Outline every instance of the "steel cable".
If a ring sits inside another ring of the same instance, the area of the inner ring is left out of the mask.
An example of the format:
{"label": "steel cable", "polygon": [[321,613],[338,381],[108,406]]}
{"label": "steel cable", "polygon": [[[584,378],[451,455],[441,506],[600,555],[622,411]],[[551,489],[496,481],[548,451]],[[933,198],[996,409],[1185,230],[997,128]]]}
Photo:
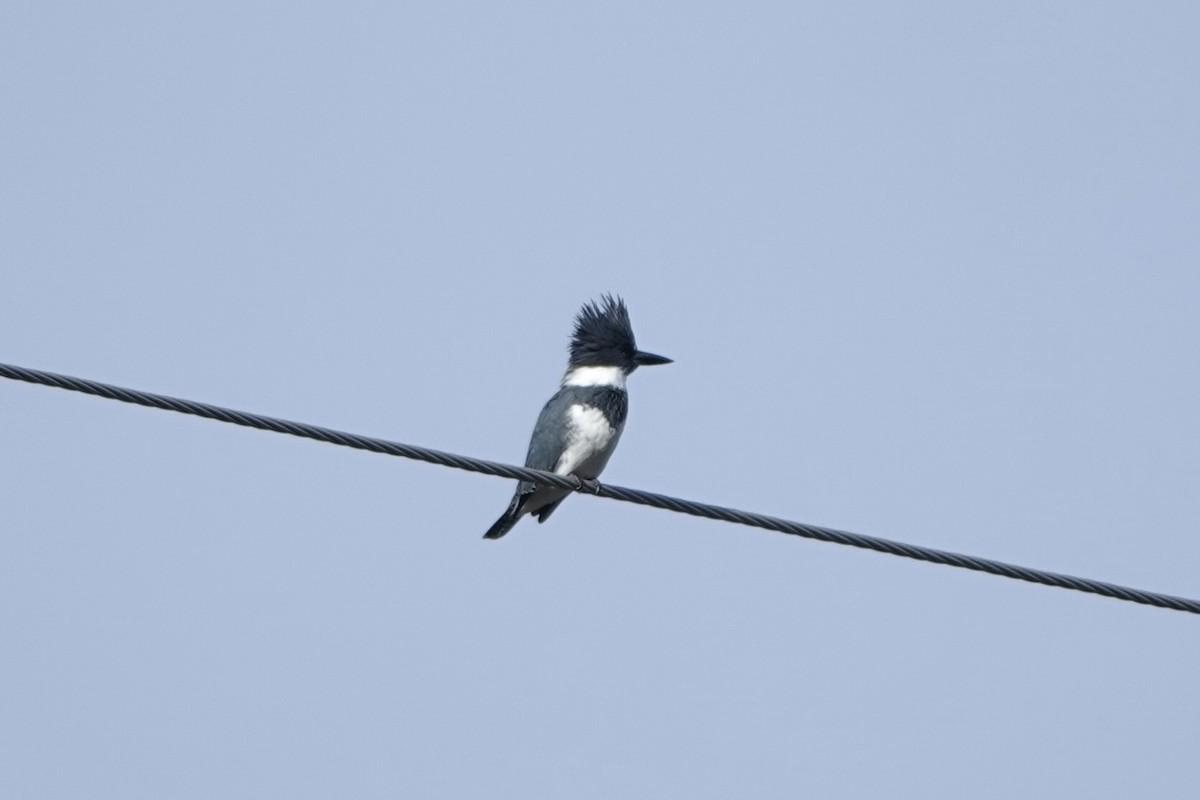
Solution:
{"label": "steel cable", "polygon": [[0,363],[0,376],[7,378],[225,422],[475,472],[556,487],[690,515],[738,524],[955,567],[1178,611],[1200,614],[1200,601],[1030,568],[998,561],[919,546],[727,508],[619,486],[582,482],[575,478],[301,423],[125,388],[89,380]]}

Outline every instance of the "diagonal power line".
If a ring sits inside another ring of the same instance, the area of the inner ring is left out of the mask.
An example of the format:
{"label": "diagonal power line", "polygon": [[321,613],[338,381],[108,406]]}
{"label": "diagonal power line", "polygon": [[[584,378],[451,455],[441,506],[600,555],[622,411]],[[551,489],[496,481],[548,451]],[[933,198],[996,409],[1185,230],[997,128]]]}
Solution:
{"label": "diagonal power line", "polygon": [[718,520],[965,569],[1168,609],[1200,615],[1199,601],[950,552],[776,518],[754,513],[608,484],[585,485],[575,478],[381,439],[115,386],[104,383],[0,363],[0,377],[69,390],[111,399],[324,442],[337,445],[416,460],[469,471],[573,490],[613,499]]}

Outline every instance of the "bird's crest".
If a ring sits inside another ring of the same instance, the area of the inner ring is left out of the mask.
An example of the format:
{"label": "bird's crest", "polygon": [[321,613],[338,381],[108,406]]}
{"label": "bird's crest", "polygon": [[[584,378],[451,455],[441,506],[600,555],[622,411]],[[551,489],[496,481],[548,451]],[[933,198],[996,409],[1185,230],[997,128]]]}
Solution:
{"label": "bird's crest", "polygon": [[577,316],[570,346],[570,363],[571,367],[594,366],[613,366],[631,364],[637,349],[628,311],[623,300],[606,293],[599,302],[593,301],[584,304]]}

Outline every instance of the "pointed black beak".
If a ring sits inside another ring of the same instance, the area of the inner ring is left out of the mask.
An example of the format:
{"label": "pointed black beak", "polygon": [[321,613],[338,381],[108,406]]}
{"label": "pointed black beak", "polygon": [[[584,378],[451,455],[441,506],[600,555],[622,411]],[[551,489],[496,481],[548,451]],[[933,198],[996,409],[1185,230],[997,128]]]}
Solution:
{"label": "pointed black beak", "polygon": [[636,351],[633,358],[636,364],[645,366],[660,365],[673,363],[672,359],[662,356],[641,351]]}

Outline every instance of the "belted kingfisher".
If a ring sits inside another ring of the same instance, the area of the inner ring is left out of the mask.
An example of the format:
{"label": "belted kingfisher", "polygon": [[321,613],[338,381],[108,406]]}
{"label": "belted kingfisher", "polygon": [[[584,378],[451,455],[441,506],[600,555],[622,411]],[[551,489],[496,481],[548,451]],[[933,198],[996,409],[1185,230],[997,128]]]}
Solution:
{"label": "belted kingfisher", "polygon": [[[637,350],[628,312],[623,300],[605,294],[599,303],[587,302],[577,316],[569,350],[569,364],[559,390],[543,407],[533,432],[524,466],[591,481],[600,475],[616,447],[626,420],[628,404],[625,379],[640,366],[672,363],[672,359]],[[570,492],[566,489],[546,487],[522,481],[518,485],[509,507],[483,537],[495,540],[504,536],[524,514],[537,514],[539,524],[547,519]]]}

